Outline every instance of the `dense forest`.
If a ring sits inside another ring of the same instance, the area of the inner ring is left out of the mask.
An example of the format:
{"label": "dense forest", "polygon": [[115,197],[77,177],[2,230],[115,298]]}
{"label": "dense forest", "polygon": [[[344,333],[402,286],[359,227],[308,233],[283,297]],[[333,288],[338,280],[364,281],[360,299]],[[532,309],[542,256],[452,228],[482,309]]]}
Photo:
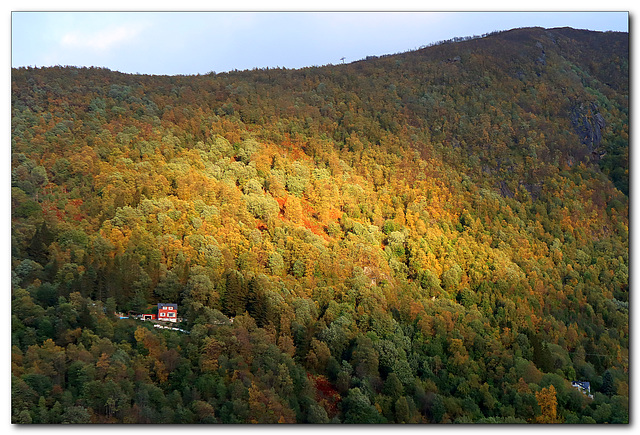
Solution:
{"label": "dense forest", "polygon": [[[436,44],[422,49],[344,64],[300,69],[264,69],[192,76],[127,75],[101,68],[12,68],[11,87],[11,406],[13,423],[629,423],[629,35],[625,33],[526,28]],[[154,329],[152,322],[120,318],[116,313],[151,313],[158,302],[177,304],[184,331]],[[571,381],[590,382],[589,395],[572,386]]]}

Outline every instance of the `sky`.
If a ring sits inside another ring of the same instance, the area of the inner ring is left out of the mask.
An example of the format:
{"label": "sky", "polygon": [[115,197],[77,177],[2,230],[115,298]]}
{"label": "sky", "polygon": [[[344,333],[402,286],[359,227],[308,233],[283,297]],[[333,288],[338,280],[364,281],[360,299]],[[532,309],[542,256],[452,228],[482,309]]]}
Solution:
{"label": "sky", "polygon": [[417,7],[411,12],[392,11],[382,12],[324,12],[251,12],[247,11],[225,12],[42,12],[16,7],[11,14],[11,67],[64,65],[105,67],[119,72],[161,75],[190,75],[269,67],[300,68],[310,66],[331,64],[348,63],[373,55],[391,54],[415,49],[438,41],[519,27],[570,27],[602,31],[628,31],[629,16],[627,12],[419,12]]}

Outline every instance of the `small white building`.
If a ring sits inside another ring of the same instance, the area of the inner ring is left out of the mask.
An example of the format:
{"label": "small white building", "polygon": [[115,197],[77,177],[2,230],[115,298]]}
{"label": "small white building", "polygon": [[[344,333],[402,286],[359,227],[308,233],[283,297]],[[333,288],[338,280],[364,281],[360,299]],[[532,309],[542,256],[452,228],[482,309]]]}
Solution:
{"label": "small white building", "polygon": [[586,381],[572,381],[571,383],[574,388],[576,388],[584,394],[588,396],[589,398],[593,399],[593,395],[590,392],[590,383]]}

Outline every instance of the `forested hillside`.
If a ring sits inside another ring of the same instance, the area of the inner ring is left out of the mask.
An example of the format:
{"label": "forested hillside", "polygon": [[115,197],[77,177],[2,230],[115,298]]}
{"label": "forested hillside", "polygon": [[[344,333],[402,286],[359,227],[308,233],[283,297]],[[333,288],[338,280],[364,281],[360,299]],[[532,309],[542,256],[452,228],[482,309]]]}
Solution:
{"label": "forested hillside", "polygon": [[[629,145],[629,34],[531,28],[442,43],[419,50],[345,64],[301,69],[266,69],[194,76],[129,75],[98,68],[21,68],[12,70],[11,223],[12,422],[17,423],[329,423],[606,423],[628,423],[629,400]],[[151,323],[119,318],[113,313],[146,312],[156,303],[176,303],[186,332],[154,329]],[[570,381],[590,381],[592,398],[571,386]]]}

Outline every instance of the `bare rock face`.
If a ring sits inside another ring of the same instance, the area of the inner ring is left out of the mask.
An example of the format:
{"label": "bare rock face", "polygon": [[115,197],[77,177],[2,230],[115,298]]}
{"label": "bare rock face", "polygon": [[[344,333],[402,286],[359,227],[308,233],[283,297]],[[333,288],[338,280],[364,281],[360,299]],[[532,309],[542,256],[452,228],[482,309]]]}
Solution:
{"label": "bare rock face", "polygon": [[546,54],[543,48],[543,45],[539,42],[537,42],[535,46],[541,50],[541,54],[540,55],[536,60],[537,63],[543,65],[543,66],[546,65]]}
{"label": "bare rock face", "polygon": [[501,195],[504,197],[512,198],[515,196],[513,192],[507,185],[505,181],[501,180],[499,184],[500,190]]}
{"label": "bare rock face", "polygon": [[602,138],[602,131],[607,126],[603,116],[599,113],[597,104],[591,103],[587,108],[581,103],[574,106],[571,113],[571,120],[574,130],[578,135],[583,145],[587,146],[590,152],[596,153],[601,142]]}

